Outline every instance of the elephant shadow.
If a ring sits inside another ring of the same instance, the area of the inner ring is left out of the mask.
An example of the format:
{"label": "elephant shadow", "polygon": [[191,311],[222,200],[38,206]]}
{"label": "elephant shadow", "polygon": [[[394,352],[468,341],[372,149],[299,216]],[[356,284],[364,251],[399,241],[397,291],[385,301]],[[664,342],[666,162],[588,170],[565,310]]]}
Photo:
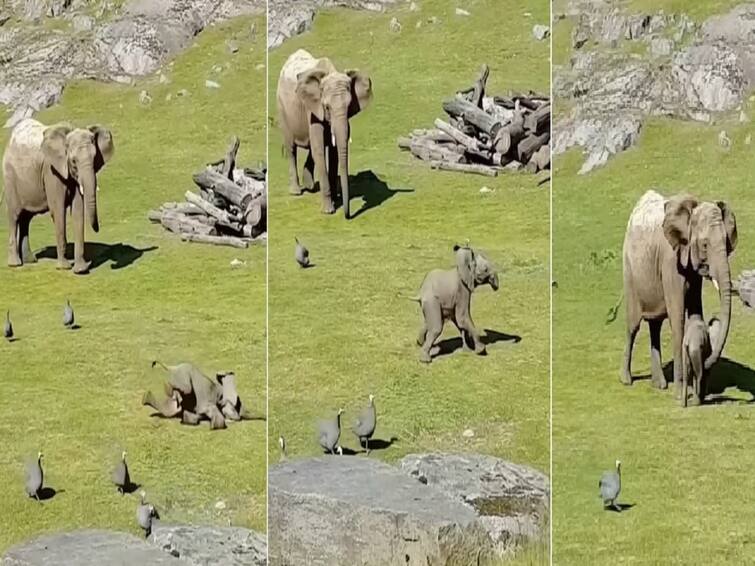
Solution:
{"label": "elephant shadow", "polygon": [[[522,337],[518,335],[514,335],[500,332],[490,329],[485,329],[480,337],[481,341],[487,346],[493,345],[499,342],[508,342],[517,343],[521,342]],[[441,357],[449,355],[462,348],[463,344],[461,335],[453,338],[448,338],[440,341],[434,346],[433,357]]]}
{"label": "elephant shadow", "polygon": [[[140,249],[124,243],[108,244],[97,242],[85,242],[85,258],[89,261],[91,261],[90,270],[93,270],[108,262],[111,262],[111,269],[115,270],[127,267],[139,259],[146,253],[156,250],[158,246],[152,246]],[[48,246],[35,253],[37,259],[57,259],[57,251],[55,246]],[[68,243],[66,249],[66,258],[73,259],[74,247],[72,243]]]}
{"label": "elephant shadow", "polygon": [[[392,189],[372,171],[360,171],[357,175],[349,177],[349,186],[350,200],[361,197],[363,201],[363,205],[357,210],[351,213],[351,219],[355,218],[379,206],[399,193],[410,193],[415,191],[412,189]],[[340,209],[343,205],[341,193],[338,195],[335,205]]]}
{"label": "elephant shadow", "polygon": [[41,501],[49,500],[54,498],[57,494],[66,492],[63,490],[57,490],[49,486],[43,486],[37,494],[37,498]]}
{"label": "elephant shadow", "polygon": [[[708,396],[715,396],[712,398],[708,397],[707,402],[712,404],[729,402],[746,403],[751,403],[755,402],[755,370],[747,366],[722,356],[711,369],[707,381],[706,388]],[[740,391],[749,393],[752,399],[746,400],[734,398],[722,394],[728,387],[735,387]]]}

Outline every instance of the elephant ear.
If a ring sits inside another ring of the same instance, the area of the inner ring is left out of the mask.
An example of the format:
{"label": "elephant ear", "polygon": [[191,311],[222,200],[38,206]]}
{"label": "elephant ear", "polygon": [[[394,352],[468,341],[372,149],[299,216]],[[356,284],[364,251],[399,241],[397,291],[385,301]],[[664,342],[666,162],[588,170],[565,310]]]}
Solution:
{"label": "elephant ear", "polygon": [[690,227],[693,209],[698,205],[698,201],[694,197],[687,195],[671,197],[664,205],[664,212],[663,229],[664,235],[671,246],[677,253],[682,266],[686,268],[689,261],[689,251]]}
{"label": "elephant ear", "polygon": [[727,254],[731,254],[736,249],[738,238],[736,219],[733,211],[726,201],[718,201],[717,204],[721,211],[724,225],[727,235]]}
{"label": "elephant ear", "polygon": [[455,245],[454,248],[456,255],[457,270],[460,278],[464,286],[471,291],[474,287],[476,266],[475,254],[471,248]]}
{"label": "elephant ear", "polygon": [[322,79],[328,74],[324,70],[317,68],[301,73],[297,77],[297,81],[296,94],[303,103],[306,109],[320,121],[324,120],[324,111],[322,103]]}
{"label": "elephant ear", "polygon": [[62,179],[67,179],[69,176],[67,149],[68,145],[67,136],[73,130],[70,126],[63,124],[46,128],[43,135],[42,150],[46,160]]}
{"label": "elephant ear", "polygon": [[364,110],[370,104],[373,94],[371,78],[367,75],[361,73],[357,70],[347,70],[346,74],[351,80],[351,89],[352,99],[349,108],[349,118]]}
{"label": "elephant ear", "polygon": [[94,161],[95,172],[98,172],[112,157],[114,153],[114,146],[111,131],[99,125],[92,125],[87,128],[95,135],[95,146],[97,150],[97,154]]}

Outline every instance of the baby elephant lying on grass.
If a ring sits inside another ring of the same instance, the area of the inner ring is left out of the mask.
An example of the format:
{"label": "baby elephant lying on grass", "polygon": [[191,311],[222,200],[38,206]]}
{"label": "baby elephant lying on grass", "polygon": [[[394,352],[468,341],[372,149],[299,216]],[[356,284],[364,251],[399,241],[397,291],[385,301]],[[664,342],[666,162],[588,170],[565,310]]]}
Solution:
{"label": "baby elephant lying on grass", "polygon": [[485,347],[471,318],[471,296],[476,287],[489,284],[493,290],[497,290],[499,286],[498,276],[491,262],[485,257],[470,247],[455,245],[453,249],[456,255],[456,268],[451,270],[434,269],[425,276],[418,295],[413,299],[420,303],[423,312],[424,322],[416,342],[421,346],[420,361],[427,363],[431,362],[433,346],[441,334],[445,321],[451,320],[461,332],[464,348],[473,348],[476,353],[485,354]]}
{"label": "baby elephant lying on grass", "polygon": [[682,376],[681,397],[682,406],[686,408],[688,401],[688,381],[691,377],[693,392],[693,405],[701,405],[706,394],[706,383],[707,373],[704,367],[704,362],[716,346],[720,333],[721,321],[714,316],[707,325],[700,314],[689,315],[686,322],[683,343]]}
{"label": "baby elephant lying on grass", "polygon": [[150,406],[165,417],[180,417],[184,424],[197,425],[203,419],[209,420],[211,429],[219,429],[226,428],[226,419],[236,421],[251,418],[237,393],[234,373],[216,373],[217,384],[190,363],[182,363],[175,366],[167,366],[155,360],[151,366],[159,365],[169,372],[169,379],[165,384],[166,398],[158,403],[151,391],[146,392],[143,398],[143,405]]}

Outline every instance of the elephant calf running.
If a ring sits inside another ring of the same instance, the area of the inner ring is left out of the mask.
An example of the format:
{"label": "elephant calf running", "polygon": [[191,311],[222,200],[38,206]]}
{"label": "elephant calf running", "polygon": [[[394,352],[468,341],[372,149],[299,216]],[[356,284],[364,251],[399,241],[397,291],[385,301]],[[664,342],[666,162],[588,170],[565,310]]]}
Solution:
{"label": "elephant calf running", "polygon": [[68,208],[72,210],[74,229],[74,274],[86,273],[91,265],[84,258],[85,215],[93,232],[99,232],[99,221],[97,209],[97,174],[115,153],[111,132],[96,124],[85,129],[63,124],[48,127],[34,119],[24,119],[14,128],[3,158],[4,188],[9,220],[8,266],[15,267],[36,261],[29,242],[29,227],[32,217],[49,211],[55,226],[58,268],[67,269],[71,266],[65,257],[66,245],[66,215]]}
{"label": "elephant calf running", "polygon": [[477,354],[485,354],[485,347],[471,318],[471,296],[476,287],[487,284],[495,291],[499,286],[498,276],[491,262],[471,248],[454,245],[457,267],[451,270],[432,270],[425,276],[418,295],[414,300],[420,303],[423,312],[424,322],[416,342],[421,346],[420,361],[427,363],[432,361],[432,348],[442,332],[445,321],[452,320],[461,333],[464,348],[472,347]]}
{"label": "elephant calf running", "polygon": [[216,376],[217,384],[190,363],[182,363],[175,366],[167,366],[156,360],[151,366],[159,365],[169,373],[169,379],[165,384],[166,399],[160,402],[156,400],[151,390],[144,394],[143,405],[150,406],[165,417],[180,417],[184,424],[196,425],[203,419],[210,420],[211,429],[226,428],[226,419],[236,421],[250,417],[237,394],[234,373],[218,373]]}
{"label": "elephant calf running", "polygon": [[694,314],[689,316],[686,322],[683,344],[681,403],[684,408],[688,402],[687,393],[688,381],[691,377],[693,390],[693,404],[701,405],[706,394],[706,380],[708,372],[704,366],[704,362],[715,348],[721,334],[721,324],[720,319],[713,317],[707,326],[701,315]]}

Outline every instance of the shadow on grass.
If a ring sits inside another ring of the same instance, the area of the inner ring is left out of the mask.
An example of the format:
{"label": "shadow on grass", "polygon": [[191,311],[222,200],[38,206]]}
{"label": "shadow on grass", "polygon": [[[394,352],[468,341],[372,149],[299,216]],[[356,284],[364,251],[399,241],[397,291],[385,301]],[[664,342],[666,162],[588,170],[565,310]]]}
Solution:
{"label": "shadow on grass", "polygon": [[[452,354],[463,346],[462,336],[442,340],[435,345],[433,349],[433,358],[438,358]],[[485,329],[481,336],[481,340],[486,346],[493,345],[499,342],[507,342],[518,343],[522,340],[521,336],[504,333],[489,329]]]}
{"label": "shadow on grass", "polygon": [[[747,403],[751,403],[755,402],[755,370],[749,367],[724,357],[721,357],[711,369],[706,388],[708,395],[717,395],[717,397],[707,399],[707,403],[714,404],[729,402]],[[739,399],[721,395],[728,387],[734,387],[743,392],[749,393],[752,396],[750,400]]]}
{"label": "shadow on grass", "polygon": [[[389,439],[385,440],[385,439],[372,438],[369,442],[369,446],[370,452],[378,450],[384,450],[390,447],[395,443],[399,441],[398,437],[393,436]],[[363,442],[361,445],[362,453],[366,453],[366,451]]]}
{"label": "shadow on grass", "polygon": [[125,494],[131,494],[138,490],[141,486],[142,485],[134,482],[129,482],[127,486],[126,484],[122,489],[122,493]]}
{"label": "shadow on grass", "polygon": [[61,493],[65,493],[65,490],[57,490],[48,486],[46,486],[41,488],[37,494],[39,501],[45,501],[54,498],[57,494]]}
{"label": "shadow on grass", "polygon": [[623,503],[619,503],[612,507],[606,507],[605,510],[617,513],[620,513],[632,509],[636,504]]}
{"label": "shadow on grass", "polygon": [[[85,258],[91,262],[90,270],[94,270],[107,262],[111,262],[111,269],[121,269],[130,265],[139,259],[146,253],[158,249],[157,245],[141,249],[136,248],[128,244],[121,243],[113,244],[107,244],[96,242],[85,242]],[[57,259],[57,251],[55,246],[48,246],[35,253],[37,259]],[[66,258],[72,258],[74,251],[74,245],[70,242],[66,248]]]}
{"label": "shadow on grass", "polygon": [[[350,176],[349,181],[349,186],[350,200],[361,197],[364,203],[360,209],[351,213],[351,219],[354,219],[372,209],[378,207],[398,193],[410,193],[415,191],[412,189],[392,189],[372,171],[360,171],[356,176]],[[339,208],[342,208],[342,197],[340,194],[335,205]]]}

